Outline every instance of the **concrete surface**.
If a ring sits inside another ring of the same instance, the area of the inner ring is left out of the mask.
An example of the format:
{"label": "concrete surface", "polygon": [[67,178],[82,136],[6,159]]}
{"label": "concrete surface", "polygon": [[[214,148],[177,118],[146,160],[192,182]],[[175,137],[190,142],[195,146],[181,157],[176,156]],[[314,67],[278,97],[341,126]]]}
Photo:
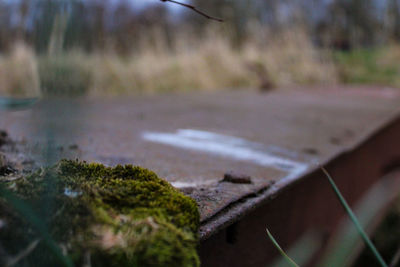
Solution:
{"label": "concrete surface", "polygon": [[[347,151],[352,150],[374,133],[397,118],[400,113],[400,90],[372,87],[332,87],[328,88],[296,88],[261,94],[256,92],[241,91],[136,97],[101,99],[42,100],[29,110],[19,111],[0,111],[0,128],[9,132],[12,137],[26,142],[32,155],[39,160],[45,160],[40,155],[46,146],[50,145],[55,148],[54,157],[77,157],[110,165],[131,163],[151,169],[197,200],[200,208],[202,221],[201,236],[204,240],[251,211],[253,198],[260,196],[264,199],[316,169],[318,164],[322,165]],[[228,172],[251,177],[251,183],[220,182]],[[236,202],[243,206],[238,212]]]}

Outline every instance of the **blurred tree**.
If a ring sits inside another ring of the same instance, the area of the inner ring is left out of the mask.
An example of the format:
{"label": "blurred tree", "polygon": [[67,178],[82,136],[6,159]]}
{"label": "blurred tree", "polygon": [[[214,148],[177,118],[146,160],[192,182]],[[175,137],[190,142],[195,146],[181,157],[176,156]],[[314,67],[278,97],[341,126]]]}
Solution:
{"label": "blurred tree", "polygon": [[11,33],[11,24],[10,26],[11,18],[11,12],[9,12],[10,8],[10,6],[4,2],[0,2],[0,26],[1,24],[0,31],[0,51],[3,51],[8,49]]}
{"label": "blurred tree", "polygon": [[[7,49],[18,38],[34,46],[39,53],[48,52],[50,44],[66,49],[82,48],[88,51],[103,50],[113,46],[120,53],[128,53],[135,50],[143,40],[154,39],[149,41],[166,48],[171,47],[180,30],[193,32],[197,38],[201,38],[212,21],[194,13],[191,9],[183,8],[178,12],[169,13],[166,3],[149,4],[136,9],[130,0],[25,0],[4,2],[0,0],[0,51]],[[221,28],[225,35],[232,38],[232,43],[238,46],[252,34],[251,28],[254,24],[272,29],[271,33],[278,31],[283,27],[290,27],[304,25],[312,35],[317,44],[343,49],[359,46],[370,46],[390,40],[400,40],[400,0],[235,0],[192,0],[190,4],[212,16],[224,18],[226,23],[213,25]],[[157,39],[149,33],[156,32],[163,37]]]}
{"label": "blurred tree", "polygon": [[89,11],[86,5],[81,1],[75,1],[71,6],[69,10],[69,18],[67,24],[66,31],[65,29],[64,48],[67,49],[72,49],[77,47],[83,49],[87,51],[91,50],[93,46],[93,42],[91,36],[88,34],[91,30],[89,25],[87,16]]}
{"label": "blurred tree", "polygon": [[382,23],[376,13],[378,9],[376,1],[370,0],[335,0],[328,8],[327,25],[330,25],[327,29],[331,38],[330,42],[333,47],[341,49],[348,49],[359,46],[369,46],[378,42],[380,38]]}
{"label": "blurred tree", "polygon": [[388,0],[385,17],[385,28],[388,34],[388,39],[391,41],[399,41],[400,39],[400,9],[399,0]]}
{"label": "blurred tree", "polygon": [[19,41],[23,42],[25,39],[25,32],[27,21],[28,16],[30,8],[30,0],[23,0],[20,2],[19,11],[19,20],[16,32],[16,39]]}
{"label": "blurred tree", "polygon": [[54,23],[56,17],[60,12],[61,6],[60,8],[61,1],[47,0],[40,1],[35,1],[35,10],[33,16],[33,40],[34,46],[38,52],[44,52],[48,51],[49,44],[52,31]]}

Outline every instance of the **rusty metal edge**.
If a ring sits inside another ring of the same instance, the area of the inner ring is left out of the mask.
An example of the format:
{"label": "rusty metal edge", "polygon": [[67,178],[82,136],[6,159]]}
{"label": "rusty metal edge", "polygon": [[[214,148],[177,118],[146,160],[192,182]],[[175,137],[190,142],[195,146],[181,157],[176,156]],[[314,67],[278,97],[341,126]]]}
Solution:
{"label": "rusty metal edge", "polygon": [[381,123],[377,123],[370,132],[366,133],[362,136],[352,145],[346,148],[344,148],[327,159],[311,168],[302,175],[292,178],[282,179],[271,185],[258,191],[257,193],[248,195],[236,201],[231,203],[213,216],[202,222],[199,230],[200,242],[204,241],[221,230],[236,222],[254,210],[277,197],[281,193],[298,182],[320,171],[320,166],[325,166],[350,153],[378,135],[396,124],[400,123],[400,110],[396,110],[394,115],[385,120]]}

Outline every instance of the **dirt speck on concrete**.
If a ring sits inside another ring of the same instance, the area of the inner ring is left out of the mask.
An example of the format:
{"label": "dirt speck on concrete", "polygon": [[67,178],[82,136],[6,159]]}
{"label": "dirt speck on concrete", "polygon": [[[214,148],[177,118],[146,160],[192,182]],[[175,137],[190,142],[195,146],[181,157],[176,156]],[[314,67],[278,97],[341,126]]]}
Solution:
{"label": "dirt speck on concrete", "polygon": [[334,145],[340,145],[342,143],[340,138],[336,137],[331,137],[329,140],[330,143]]}
{"label": "dirt speck on concrete", "polygon": [[7,179],[13,176],[23,173],[29,172],[33,170],[35,163],[35,161],[27,156],[24,152],[25,145],[23,141],[22,142],[14,141],[5,130],[0,130],[0,177],[7,177]]}
{"label": "dirt speck on concrete", "polygon": [[69,147],[70,150],[75,150],[79,149],[79,146],[76,144],[73,144],[69,145]]}
{"label": "dirt speck on concrete", "polygon": [[7,174],[7,161],[5,155],[2,153],[0,153],[0,176],[3,176]]}
{"label": "dirt speck on concrete", "polygon": [[6,155],[3,149],[2,148],[8,144],[12,143],[11,142],[11,141],[8,137],[8,136],[7,132],[0,130],[0,176],[5,176],[10,174],[14,172],[15,171],[12,164],[11,163],[6,156]]}
{"label": "dirt speck on concrete", "polygon": [[0,147],[1,147],[6,144],[11,142],[11,141],[8,136],[8,133],[2,130],[0,130]]}
{"label": "dirt speck on concrete", "polygon": [[223,180],[220,181],[223,182],[227,182],[239,184],[250,184],[252,183],[251,178],[250,176],[243,174],[231,172],[228,172],[224,174],[224,176]]}
{"label": "dirt speck on concrete", "polygon": [[319,151],[317,149],[309,147],[310,148],[306,148],[302,149],[302,152],[306,154],[313,155],[318,155],[319,153]]}

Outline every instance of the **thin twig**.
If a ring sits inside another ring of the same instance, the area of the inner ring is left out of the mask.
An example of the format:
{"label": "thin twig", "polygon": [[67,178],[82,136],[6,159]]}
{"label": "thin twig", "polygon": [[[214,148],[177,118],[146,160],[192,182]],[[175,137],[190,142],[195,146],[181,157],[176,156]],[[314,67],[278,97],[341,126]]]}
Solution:
{"label": "thin twig", "polygon": [[159,0],[162,2],[169,2],[180,5],[193,10],[195,12],[207,18],[208,19],[214,20],[216,21],[223,22],[223,20],[219,18],[211,16],[199,10],[194,6],[189,4],[184,3],[173,0]]}
{"label": "thin twig", "polygon": [[21,260],[28,256],[36,247],[40,241],[40,239],[36,239],[36,240],[29,244],[26,249],[25,249],[16,256],[9,260],[8,261],[6,265],[4,266],[9,267],[16,265],[20,260]]}

